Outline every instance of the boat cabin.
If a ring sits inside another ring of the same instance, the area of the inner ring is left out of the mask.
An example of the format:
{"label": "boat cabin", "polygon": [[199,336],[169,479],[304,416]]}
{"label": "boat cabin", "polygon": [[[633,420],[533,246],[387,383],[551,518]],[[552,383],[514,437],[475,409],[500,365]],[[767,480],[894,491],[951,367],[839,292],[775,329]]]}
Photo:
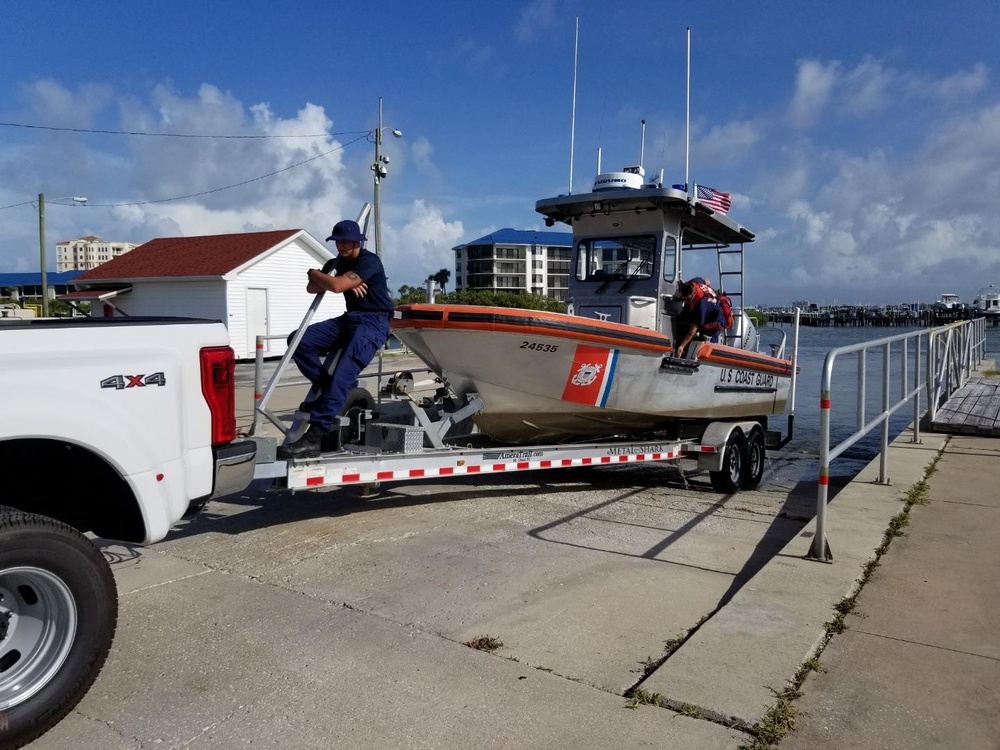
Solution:
{"label": "boat cabin", "polygon": [[600,319],[655,330],[675,338],[674,320],[681,306],[673,297],[683,277],[684,258],[692,251],[716,251],[718,276],[711,280],[713,288],[732,297],[737,324],[727,332],[726,343],[752,349],[757,342],[743,341],[745,331],[748,337],[753,326],[743,325],[743,244],[754,241],[754,234],[726,215],[695,199],[698,191],[688,192],[682,184],[666,188],[658,181],[646,182],[642,167],[627,167],[624,171],[599,174],[590,193],[561,196],[537,201],[535,210],[544,215],[547,227],[562,222],[571,226],[574,240],[569,279],[569,313],[584,317]]}
{"label": "boat cabin", "polygon": [[990,284],[990,286],[980,290],[973,302],[973,308],[979,313],[991,317],[996,316],[1000,316],[1000,288]]}

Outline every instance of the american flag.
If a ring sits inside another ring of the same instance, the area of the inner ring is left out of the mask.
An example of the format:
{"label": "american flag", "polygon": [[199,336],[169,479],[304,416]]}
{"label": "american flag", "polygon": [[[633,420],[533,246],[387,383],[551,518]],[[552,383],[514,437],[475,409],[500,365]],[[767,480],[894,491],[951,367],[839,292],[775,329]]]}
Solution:
{"label": "american flag", "polygon": [[731,201],[730,194],[721,192],[709,187],[697,185],[697,201],[723,214],[727,213],[731,205]]}

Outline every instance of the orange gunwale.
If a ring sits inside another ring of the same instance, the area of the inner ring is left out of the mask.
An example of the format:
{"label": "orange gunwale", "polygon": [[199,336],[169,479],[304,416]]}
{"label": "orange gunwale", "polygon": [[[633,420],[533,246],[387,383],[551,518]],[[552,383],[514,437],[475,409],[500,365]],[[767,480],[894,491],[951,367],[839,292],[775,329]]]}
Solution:
{"label": "orange gunwale", "polygon": [[[628,348],[662,355],[673,351],[672,343],[666,334],[608,321],[592,320],[560,313],[488,306],[413,304],[397,306],[392,325],[392,329],[470,330],[509,333],[530,336],[546,336],[606,346],[618,349]],[[702,344],[697,359],[719,365],[758,370],[784,376],[791,375],[791,361],[777,360],[767,355],[715,344]]]}

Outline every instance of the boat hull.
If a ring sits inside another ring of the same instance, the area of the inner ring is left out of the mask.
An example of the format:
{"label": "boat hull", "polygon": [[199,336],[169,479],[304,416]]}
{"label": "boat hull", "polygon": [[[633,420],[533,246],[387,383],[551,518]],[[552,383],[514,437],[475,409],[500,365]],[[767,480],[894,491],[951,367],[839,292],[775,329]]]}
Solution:
{"label": "boat hull", "polygon": [[480,429],[495,439],[513,443],[589,439],[611,435],[640,434],[663,429],[680,420],[712,420],[761,417],[783,412],[789,391],[791,362],[733,347],[701,344],[697,360],[674,360],[670,339],[661,333],[619,324],[554,313],[498,308],[449,305],[411,305],[398,308],[392,329],[398,338],[459,394],[479,393],[485,408],[475,419]]}

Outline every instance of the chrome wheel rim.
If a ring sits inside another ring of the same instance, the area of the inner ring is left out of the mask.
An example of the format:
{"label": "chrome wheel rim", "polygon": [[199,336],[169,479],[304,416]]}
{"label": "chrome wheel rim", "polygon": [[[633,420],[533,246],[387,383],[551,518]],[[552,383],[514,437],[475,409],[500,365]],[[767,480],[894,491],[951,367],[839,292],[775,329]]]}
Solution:
{"label": "chrome wheel rim", "polygon": [[76,636],[78,621],[76,604],[67,583],[50,571],[35,567],[22,566],[0,569],[0,711],[8,709],[29,699],[48,684],[66,661]]}

